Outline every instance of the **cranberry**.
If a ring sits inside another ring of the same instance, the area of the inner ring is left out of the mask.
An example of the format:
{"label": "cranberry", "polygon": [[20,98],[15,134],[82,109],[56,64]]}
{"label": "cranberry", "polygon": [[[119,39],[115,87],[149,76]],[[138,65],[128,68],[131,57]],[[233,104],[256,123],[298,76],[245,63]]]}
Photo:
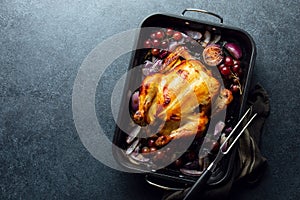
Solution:
{"label": "cranberry", "polygon": [[166,35],[171,36],[173,35],[174,31],[173,29],[169,28],[166,30]]}
{"label": "cranberry", "polygon": [[231,74],[230,68],[226,66],[223,67],[222,68],[221,66],[220,71],[222,75],[227,76]]}
{"label": "cranberry", "polygon": [[182,38],[182,33],[177,31],[173,34],[173,39],[177,41],[181,40]]}
{"label": "cranberry", "polygon": [[164,36],[164,32],[160,31],[157,31],[155,34],[155,38],[160,39],[162,39]]}
{"label": "cranberry", "polygon": [[149,39],[145,41],[144,44],[144,48],[151,48],[152,46],[152,41]]}
{"label": "cranberry", "polygon": [[156,48],[155,48],[151,50],[152,55],[157,56],[159,54],[160,50]]}
{"label": "cranberry", "polygon": [[154,147],[155,145],[155,140],[153,139],[149,139],[148,142],[148,146],[150,147]]}
{"label": "cranberry", "polygon": [[232,66],[234,62],[233,63],[233,59],[229,56],[226,56],[224,60],[224,64],[227,66]]}
{"label": "cranberry", "polygon": [[150,151],[149,147],[143,147],[141,151],[143,153],[149,153]]}

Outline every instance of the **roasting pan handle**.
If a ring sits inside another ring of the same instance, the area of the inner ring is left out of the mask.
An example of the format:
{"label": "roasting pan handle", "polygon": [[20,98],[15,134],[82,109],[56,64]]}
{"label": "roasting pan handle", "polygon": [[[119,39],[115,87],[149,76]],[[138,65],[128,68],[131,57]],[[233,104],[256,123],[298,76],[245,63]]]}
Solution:
{"label": "roasting pan handle", "polygon": [[190,8],[186,8],[182,13],[183,16],[185,13],[185,12],[190,11],[194,12],[198,12],[211,15],[220,19],[220,23],[223,23],[223,18],[220,16],[216,14],[215,13],[200,9]]}

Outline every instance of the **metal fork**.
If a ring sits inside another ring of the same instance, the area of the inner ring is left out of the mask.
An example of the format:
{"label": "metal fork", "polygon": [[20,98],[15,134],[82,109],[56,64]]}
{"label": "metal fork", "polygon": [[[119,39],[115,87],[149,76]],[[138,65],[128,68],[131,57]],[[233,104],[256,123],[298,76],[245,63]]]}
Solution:
{"label": "metal fork", "polygon": [[253,114],[253,115],[248,121],[239,133],[234,139],[233,141],[228,148],[224,148],[225,146],[234,134],[236,130],[252,109],[252,107],[250,107],[244,114],[230,133],[219,149],[219,151],[215,159],[207,168],[204,172],[195,183],[189,191],[185,197],[184,200],[190,200],[197,199],[197,196],[203,192],[208,180],[214,171],[216,169],[217,165],[223,157],[223,156],[227,155],[238,140],[242,134],[249,125],[257,115],[257,113]]}

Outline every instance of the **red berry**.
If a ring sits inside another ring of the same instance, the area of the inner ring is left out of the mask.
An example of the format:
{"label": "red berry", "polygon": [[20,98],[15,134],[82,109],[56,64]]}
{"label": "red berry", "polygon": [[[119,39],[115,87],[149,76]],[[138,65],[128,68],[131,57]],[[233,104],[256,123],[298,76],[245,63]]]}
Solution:
{"label": "red berry", "polygon": [[156,48],[155,48],[151,50],[152,55],[157,56],[159,54],[160,50]]}
{"label": "red berry", "polygon": [[155,38],[160,39],[162,39],[164,36],[164,32],[160,31],[157,31],[155,34]]}
{"label": "red berry", "polygon": [[231,57],[227,56],[226,56],[224,60],[224,64],[227,66],[232,66],[233,64],[233,59]]}
{"label": "red berry", "polygon": [[156,147],[150,147],[150,152],[155,152],[157,150]]}
{"label": "red berry", "polygon": [[240,69],[240,66],[236,64],[231,67],[231,68],[234,73],[239,73]]}
{"label": "red berry", "polygon": [[240,61],[239,60],[235,60],[234,58],[233,63],[233,65],[240,65]]}
{"label": "red berry", "polygon": [[177,41],[181,40],[182,39],[182,35],[181,32],[176,31],[173,35],[173,39]]}
{"label": "red berry", "polygon": [[168,40],[165,40],[161,42],[161,47],[165,49],[167,49],[169,45],[169,44]]}
{"label": "red berry", "polygon": [[152,42],[154,47],[159,47],[161,43],[158,39],[154,39],[153,42]]}
{"label": "red berry", "polygon": [[236,85],[235,84],[231,85],[231,88],[230,88],[232,92],[236,93],[239,92],[240,88],[239,85]]}
{"label": "red berry", "polygon": [[150,36],[150,38],[155,39],[156,38],[156,34],[154,33],[153,32]]}
{"label": "red berry", "polygon": [[226,76],[231,74],[230,68],[226,66],[225,66],[221,68],[220,71],[222,75]]}
{"label": "red berry", "polygon": [[225,64],[223,63],[218,66],[219,71],[221,71],[221,68],[225,67]]}
{"label": "red berry", "polygon": [[177,167],[180,167],[183,163],[181,158],[178,159],[174,161],[174,165]]}
{"label": "red berry", "polygon": [[168,36],[172,36],[174,32],[174,30],[170,28],[169,27],[166,31],[166,35]]}
{"label": "red berry", "polygon": [[148,139],[148,146],[150,147],[154,147],[155,145],[155,140],[154,139],[150,139],[149,141]]}
{"label": "red berry", "polygon": [[144,48],[151,48],[152,46],[152,41],[149,39],[145,41],[144,44]]}
{"label": "red berry", "polygon": [[143,147],[141,151],[143,153],[149,153],[150,151],[151,150],[147,147]]}

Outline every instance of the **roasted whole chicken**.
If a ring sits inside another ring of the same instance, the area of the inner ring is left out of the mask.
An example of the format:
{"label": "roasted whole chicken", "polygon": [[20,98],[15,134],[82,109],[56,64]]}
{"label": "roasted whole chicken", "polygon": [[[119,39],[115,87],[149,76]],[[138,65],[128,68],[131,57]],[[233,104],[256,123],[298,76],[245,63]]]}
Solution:
{"label": "roasted whole chicken", "polygon": [[212,114],[212,106],[215,113],[224,109],[232,101],[233,97],[231,91],[221,87],[220,83],[204,65],[200,61],[193,58],[185,47],[179,46],[164,60],[164,64],[159,72],[145,77],[139,89],[139,103],[137,111],[132,116],[135,123],[141,126],[145,126],[160,123],[160,127],[157,133],[157,139],[155,143],[158,146],[164,146],[173,139],[198,136],[205,132],[208,123]]}

